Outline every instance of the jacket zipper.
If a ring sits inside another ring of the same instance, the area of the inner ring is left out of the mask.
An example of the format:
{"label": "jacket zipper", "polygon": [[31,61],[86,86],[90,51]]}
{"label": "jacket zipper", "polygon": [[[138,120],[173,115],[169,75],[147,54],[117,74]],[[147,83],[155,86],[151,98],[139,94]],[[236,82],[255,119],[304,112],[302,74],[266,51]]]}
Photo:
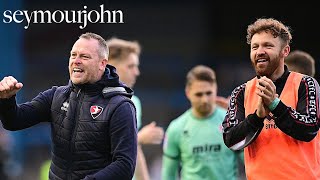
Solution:
{"label": "jacket zipper", "polygon": [[73,152],[75,148],[75,139],[78,123],[79,114],[81,106],[82,100],[83,102],[84,95],[85,94],[81,93],[81,89],[78,90],[76,97],[78,100],[76,108],[76,113],[75,111],[74,119],[72,123],[76,124],[73,127],[72,132],[72,136],[71,138],[69,150],[70,154],[70,159],[68,173],[67,179],[72,179],[72,174],[73,158]]}

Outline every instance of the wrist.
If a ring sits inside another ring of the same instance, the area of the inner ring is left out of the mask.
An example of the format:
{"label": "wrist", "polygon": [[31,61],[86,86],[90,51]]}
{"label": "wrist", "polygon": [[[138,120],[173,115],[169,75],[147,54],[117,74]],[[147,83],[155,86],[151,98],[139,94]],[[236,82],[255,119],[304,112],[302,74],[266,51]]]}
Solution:
{"label": "wrist", "polygon": [[247,118],[250,124],[257,128],[262,127],[264,123],[263,124],[265,117],[262,117],[262,118],[257,115],[256,110],[253,114],[249,114]]}
{"label": "wrist", "polygon": [[138,144],[143,145],[141,144],[145,144],[145,138],[144,140],[143,134],[139,133],[138,132],[137,139]]}
{"label": "wrist", "polygon": [[258,113],[260,112],[256,110],[254,114],[256,118],[260,119],[264,119],[266,116],[264,114]]}
{"label": "wrist", "polygon": [[272,111],[276,108],[280,101],[280,99],[279,98],[275,98],[268,106],[268,108],[271,112]]}
{"label": "wrist", "polygon": [[141,135],[140,137],[138,132],[137,139],[138,144],[142,144],[142,140]]}

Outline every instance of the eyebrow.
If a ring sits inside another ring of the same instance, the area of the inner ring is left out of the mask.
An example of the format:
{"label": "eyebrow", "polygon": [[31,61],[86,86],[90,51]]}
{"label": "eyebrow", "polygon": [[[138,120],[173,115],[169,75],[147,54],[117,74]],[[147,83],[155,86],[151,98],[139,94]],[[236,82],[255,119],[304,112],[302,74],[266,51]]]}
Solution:
{"label": "eyebrow", "polygon": [[198,92],[194,94],[197,96],[203,96],[204,94],[208,95],[212,94],[212,91],[207,91],[205,92]]}

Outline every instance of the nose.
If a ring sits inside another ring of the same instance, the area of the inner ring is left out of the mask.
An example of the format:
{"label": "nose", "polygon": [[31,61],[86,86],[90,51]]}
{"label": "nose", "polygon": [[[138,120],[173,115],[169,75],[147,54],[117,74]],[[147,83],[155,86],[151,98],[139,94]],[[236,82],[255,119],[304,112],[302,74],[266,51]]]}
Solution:
{"label": "nose", "polygon": [[81,58],[77,56],[74,60],[74,63],[77,64],[81,64],[82,62],[81,63]]}
{"label": "nose", "polygon": [[257,50],[257,56],[260,56],[266,54],[265,50],[261,45]]}
{"label": "nose", "polygon": [[204,103],[205,103],[209,102],[209,96],[207,94],[203,94],[201,97],[201,102]]}

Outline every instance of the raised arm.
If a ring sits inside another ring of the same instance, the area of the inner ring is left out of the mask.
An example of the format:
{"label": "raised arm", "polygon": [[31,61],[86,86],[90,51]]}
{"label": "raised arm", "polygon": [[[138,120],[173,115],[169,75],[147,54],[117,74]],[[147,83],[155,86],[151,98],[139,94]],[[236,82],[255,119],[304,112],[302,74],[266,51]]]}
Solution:
{"label": "raised arm", "polygon": [[226,146],[233,150],[238,150],[242,149],[251,143],[257,136],[261,131],[263,127],[263,118],[259,118],[256,112],[245,117],[244,98],[245,84],[244,84],[234,89],[231,95],[230,101],[226,116],[222,124],[223,128],[223,134],[224,142]]}
{"label": "raised arm", "polygon": [[0,118],[3,124],[3,127],[8,130],[18,130],[27,128],[32,126],[40,122],[45,121],[50,121],[50,109],[52,100],[56,87],[53,88],[41,93],[29,102],[17,105],[15,98],[15,94],[21,89],[23,85],[14,78],[10,76],[4,78],[0,83]]}
{"label": "raised arm", "polygon": [[320,101],[319,96],[319,85],[317,81],[313,78],[308,76],[304,76],[300,84],[298,92],[299,93],[297,107],[296,109],[286,106],[281,100],[275,109],[272,112],[276,118],[275,119],[275,123],[279,129],[288,135],[298,140],[307,142],[312,140],[316,136],[319,129],[319,117],[320,119],[319,105]]}

